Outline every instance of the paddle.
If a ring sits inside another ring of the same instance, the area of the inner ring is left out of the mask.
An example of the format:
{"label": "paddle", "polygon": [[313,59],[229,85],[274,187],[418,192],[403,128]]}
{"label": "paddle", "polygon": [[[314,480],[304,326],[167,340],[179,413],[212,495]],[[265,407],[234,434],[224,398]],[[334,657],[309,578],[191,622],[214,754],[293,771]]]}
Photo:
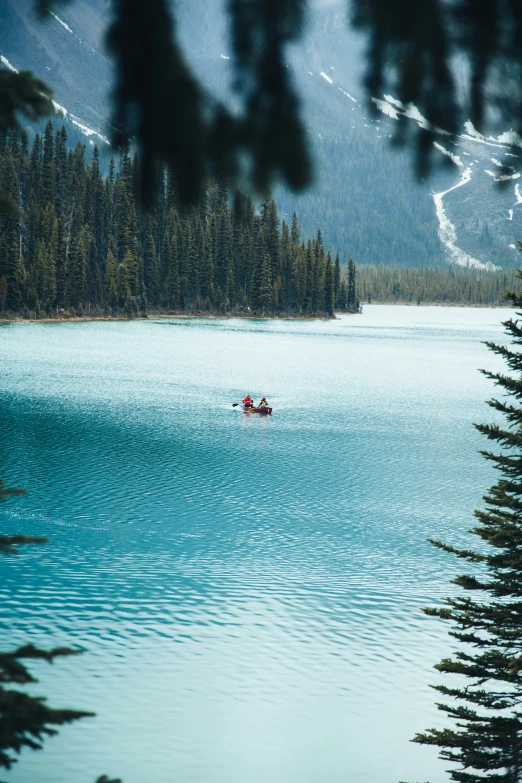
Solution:
{"label": "paddle", "polygon": [[239,406],[241,404],[239,403],[233,403],[232,406],[233,407]]}

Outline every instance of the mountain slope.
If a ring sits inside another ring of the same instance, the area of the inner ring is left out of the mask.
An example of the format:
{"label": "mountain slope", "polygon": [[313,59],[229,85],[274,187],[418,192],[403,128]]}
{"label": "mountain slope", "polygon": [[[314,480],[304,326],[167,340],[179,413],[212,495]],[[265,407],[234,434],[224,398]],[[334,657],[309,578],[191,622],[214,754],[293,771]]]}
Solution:
{"label": "mountain slope", "polygon": [[[300,95],[316,163],[316,183],[308,192],[296,196],[279,187],[275,194],[285,217],[297,209],[306,234],[313,234],[320,225],[326,244],[339,250],[344,260],[351,255],[356,261],[410,265],[461,264],[510,267],[519,263],[513,245],[522,234],[522,198],[517,187],[521,162],[517,149],[505,145],[506,140],[484,139],[467,127],[456,147],[450,146],[442,133],[435,154],[447,163],[447,168],[436,173],[428,182],[418,183],[412,173],[412,159],[408,150],[393,150],[389,141],[400,114],[412,122],[423,123],[414,110],[398,107],[391,96],[376,96],[377,117],[370,113],[360,87],[363,43],[346,25],[344,0],[313,3],[303,43],[292,48],[289,59]],[[41,25],[32,14],[32,0],[0,0],[0,52],[15,68],[28,68],[49,81],[55,89],[56,100],[73,114],[78,122],[106,134],[112,68],[103,49],[103,34],[110,15],[110,0],[75,0]],[[179,33],[190,63],[210,92],[230,100],[231,64],[222,0],[178,0]],[[501,191],[495,185],[506,152],[513,168]]]}

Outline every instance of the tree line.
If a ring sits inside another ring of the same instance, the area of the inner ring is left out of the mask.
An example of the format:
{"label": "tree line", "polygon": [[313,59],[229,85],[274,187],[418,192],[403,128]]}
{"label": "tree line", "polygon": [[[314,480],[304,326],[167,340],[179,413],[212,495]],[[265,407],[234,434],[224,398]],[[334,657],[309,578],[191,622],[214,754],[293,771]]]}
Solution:
{"label": "tree line", "polygon": [[42,135],[37,133],[31,146],[15,130],[0,137],[0,192],[26,214],[0,214],[0,311],[29,315],[146,314],[152,311],[233,313],[242,312],[264,315],[294,314],[333,316],[335,310],[356,310],[357,300],[354,281],[342,280],[339,256],[335,258],[324,248],[320,229],[314,239],[304,239],[296,213],[290,223],[280,220],[275,200],[268,196],[257,210],[250,198],[230,194],[222,181],[211,184],[196,207],[180,208],[175,183],[166,173],[154,193],[153,203],[146,210],[140,206],[137,156],[124,147],[117,164],[111,159],[107,177],[102,176],[99,151],[95,145],[89,161],[86,146],[79,142],[70,150],[65,126],[56,129],[49,120]]}
{"label": "tree line", "polygon": [[359,295],[362,303],[436,303],[478,305],[506,305],[505,295],[507,290],[514,290],[517,286],[517,271],[513,269],[490,272],[485,270],[451,266],[429,268],[359,264],[357,270]]}

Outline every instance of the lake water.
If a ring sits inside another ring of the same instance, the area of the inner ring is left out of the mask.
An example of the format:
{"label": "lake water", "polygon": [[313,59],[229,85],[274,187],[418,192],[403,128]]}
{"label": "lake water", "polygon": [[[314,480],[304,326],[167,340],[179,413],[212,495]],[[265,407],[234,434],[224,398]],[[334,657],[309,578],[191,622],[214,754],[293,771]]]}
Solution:
{"label": "lake water", "polygon": [[[454,543],[471,542],[472,511],[497,476],[476,452],[484,445],[471,423],[493,419],[485,403],[494,388],[476,369],[501,366],[481,341],[504,338],[500,323],[512,314],[509,310],[367,306],[362,315],[341,317],[335,322],[192,320],[7,325],[0,328],[0,472],[10,483],[26,487],[27,497],[12,500],[0,509],[1,530],[49,535],[49,545],[26,548],[18,558],[0,558],[1,650],[28,641],[44,646],[81,645],[86,655],[33,667],[41,682],[30,691],[48,696],[52,705],[94,710],[98,716],[64,728],[39,753],[27,752],[6,779],[18,783],[90,783],[101,773],[122,777],[125,783],[396,783],[400,780],[440,782],[450,779],[435,751],[408,742],[416,732],[441,723],[429,684],[439,680],[432,666],[451,649],[446,626],[419,611],[457,589],[448,583],[460,565],[425,542],[430,535]],[[249,391],[256,399],[265,394],[275,409],[272,417],[247,416],[231,406]]]}

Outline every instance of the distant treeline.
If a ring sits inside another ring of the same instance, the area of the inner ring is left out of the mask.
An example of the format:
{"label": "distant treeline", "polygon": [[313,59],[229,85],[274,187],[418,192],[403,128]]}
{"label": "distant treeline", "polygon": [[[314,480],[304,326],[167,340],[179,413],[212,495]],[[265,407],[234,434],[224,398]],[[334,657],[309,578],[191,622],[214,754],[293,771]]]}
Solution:
{"label": "distant treeline", "polygon": [[42,135],[37,134],[31,147],[16,133],[0,135],[0,195],[14,201],[25,214],[0,214],[0,312],[26,315],[143,314],[156,311],[185,312],[246,312],[271,315],[286,313],[333,316],[334,310],[356,310],[355,266],[349,279],[341,280],[340,261],[323,247],[320,230],[314,239],[302,239],[300,225],[295,212],[290,225],[280,221],[275,201],[267,197],[258,212],[249,198],[232,197],[221,182],[209,186],[206,196],[198,206],[181,212],[176,206],[175,183],[165,176],[148,211],[139,208],[137,160],[124,150],[116,164],[111,160],[108,176],[102,177],[97,147],[88,161],[85,146],[79,142],[70,150],[65,126],[56,130],[49,120]]}
{"label": "distant treeline", "polygon": [[437,303],[478,305],[499,305],[506,304],[503,298],[506,290],[516,290],[520,286],[514,269],[491,272],[454,266],[426,268],[359,264],[357,268],[358,284],[358,294],[362,303],[376,302]]}

